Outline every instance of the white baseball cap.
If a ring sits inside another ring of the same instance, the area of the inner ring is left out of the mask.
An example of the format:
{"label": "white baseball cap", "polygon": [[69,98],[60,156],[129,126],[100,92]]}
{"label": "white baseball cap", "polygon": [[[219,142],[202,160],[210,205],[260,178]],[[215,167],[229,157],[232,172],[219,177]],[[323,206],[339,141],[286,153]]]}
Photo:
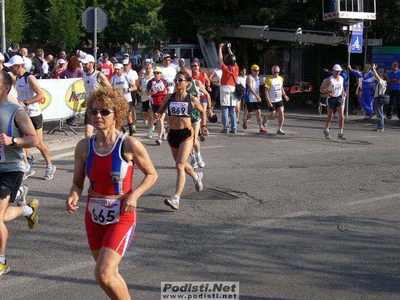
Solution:
{"label": "white baseball cap", "polygon": [[86,58],[81,59],[80,61],[84,64],[91,62],[94,63],[95,61],[94,57],[91,55],[88,54],[84,57]]}
{"label": "white baseball cap", "polygon": [[64,64],[67,62],[63,59],[58,59],[58,63],[60,64]]}
{"label": "white baseball cap", "polygon": [[10,60],[6,63],[3,64],[7,67],[10,67],[14,65],[24,65],[25,62],[22,56],[18,55],[13,55],[15,56],[12,56]]}
{"label": "white baseball cap", "polygon": [[124,59],[122,62],[123,65],[129,65],[129,61],[130,63],[129,59]]}
{"label": "white baseball cap", "polygon": [[342,71],[342,69],[340,65],[339,64],[335,64],[333,67],[333,70],[336,71]]}
{"label": "white baseball cap", "polygon": [[120,63],[116,63],[114,66],[115,69],[122,69],[123,67],[124,66]]}

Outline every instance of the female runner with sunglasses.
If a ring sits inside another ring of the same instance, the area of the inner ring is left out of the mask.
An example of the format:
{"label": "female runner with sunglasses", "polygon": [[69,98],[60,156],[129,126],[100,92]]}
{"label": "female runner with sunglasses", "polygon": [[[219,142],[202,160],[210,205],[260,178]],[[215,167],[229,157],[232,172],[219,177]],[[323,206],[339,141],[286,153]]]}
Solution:
{"label": "female runner with sunglasses", "polygon": [[[69,213],[76,212],[79,208],[77,204],[84,188],[85,174],[89,179],[90,183],[85,214],[85,222],[89,246],[96,262],[95,271],[96,280],[100,286],[111,299],[131,299],[125,281],[119,273],[119,264],[127,248],[132,240],[136,223],[136,210],[138,198],[153,186],[157,179],[157,173],[144,146],[136,139],[125,135],[119,131],[128,111],[128,105],[121,91],[107,87],[96,89],[90,94],[87,105],[87,109],[91,116],[93,126],[97,129],[96,134],[89,138],[80,141],[77,145],[75,151],[75,164],[73,181],[69,197],[66,202],[66,208]],[[135,163],[145,176],[141,183],[133,191],[132,184]]]}
{"label": "female runner with sunglasses", "polygon": [[178,210],[180,198],[185,184],[186,178],[185,172],[193,178],[196,190],[199,192],[204,188],[202,183],[203,173],[199,172],[196,173],[187,161],[193,146],[193,140],[194,134],[191,122],[192,109],[197,108],[202,116],[202,131],[205,136],[209,133],[205,126],[206,118],[206,114],[198,99],[192,95],[188,94],[187,88],[191,78],[186,72],[178,72],[174,81],[175,83],[176,92],[170,95],[166,95],[162,104],[155,114],[155,119],[159,119],[166,109],[167,113],[169,127],[168,138],[168,142],[171,148],[172,154],[176,163],[177,174],[176,189],[175,193],[172,197],[165,199],[164,203],[169,206],[174,210]]}

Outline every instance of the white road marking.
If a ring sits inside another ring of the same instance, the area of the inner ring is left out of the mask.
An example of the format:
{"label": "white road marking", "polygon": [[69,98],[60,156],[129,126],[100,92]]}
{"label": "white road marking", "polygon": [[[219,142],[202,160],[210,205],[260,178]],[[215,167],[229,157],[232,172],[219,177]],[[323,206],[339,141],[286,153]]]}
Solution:
{"label": "white road marking", "polygon": [[361,200],[349,202],[344,205],[350,206],[364,204],[375,202],[379,201],[392,199],[395,198],[400,197],[400,193],[396,193],[398,194],[392,194],[384,196],[376,197],[368,199]]}

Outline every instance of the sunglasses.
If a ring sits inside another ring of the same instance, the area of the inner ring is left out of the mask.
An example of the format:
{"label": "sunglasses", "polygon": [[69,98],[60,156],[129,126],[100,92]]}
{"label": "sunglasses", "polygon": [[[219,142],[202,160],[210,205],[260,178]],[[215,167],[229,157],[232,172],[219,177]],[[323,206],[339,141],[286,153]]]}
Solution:
{"label": "sunglasses", "polygon": [[195,68],[199,66],[197,65],[191,65],[191,68]]}
{"label": "sunglasses", "polygon": [[91,113],[93,116],[97,116],[98,114],[99,112],[101,116],[107,116],[111,114],[112,113],[114,113],[114,111],[106,109],[93,109],[95,108],[91,109]]}
{"label": "sunglasses", "polygon": [[186,81],[184,82],[188,81],[182,78],[178,78],[174,79],[175,82],[179,82],[180,83],[184,81]]}

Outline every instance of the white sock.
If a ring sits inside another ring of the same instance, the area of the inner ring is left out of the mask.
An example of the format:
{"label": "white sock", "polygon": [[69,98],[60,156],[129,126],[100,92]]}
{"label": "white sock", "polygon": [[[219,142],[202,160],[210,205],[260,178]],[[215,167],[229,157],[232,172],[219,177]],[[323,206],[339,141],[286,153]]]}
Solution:
{"label": "white sock", "polygon": [[325,129],[328,133],[329,131],[329,127],[326,127]]}
{"label": "white sock", "polygon": [[33,208],[27,205],[23,206],[24,211],[23,216],[28,217],[33,213]]}
{"label": "white sock", "polygon": [[340,129],[340,133],[344,134],[343,133],[343,129]]}
{"label": "white sock", "polygon": [[175,194],[173,197],[174,199],[179,201],[180,199],[180,197],[179,196]]}
{"label": "white sock", "polygon": [[197,158],[200,157],[200,151],[196,153],[195,154],[195,155]]}
{"label": "white sock", "polygon": [[5,254],[1,255],[0,256],[0,263],[4,265],[6,262],[5,258]]}

